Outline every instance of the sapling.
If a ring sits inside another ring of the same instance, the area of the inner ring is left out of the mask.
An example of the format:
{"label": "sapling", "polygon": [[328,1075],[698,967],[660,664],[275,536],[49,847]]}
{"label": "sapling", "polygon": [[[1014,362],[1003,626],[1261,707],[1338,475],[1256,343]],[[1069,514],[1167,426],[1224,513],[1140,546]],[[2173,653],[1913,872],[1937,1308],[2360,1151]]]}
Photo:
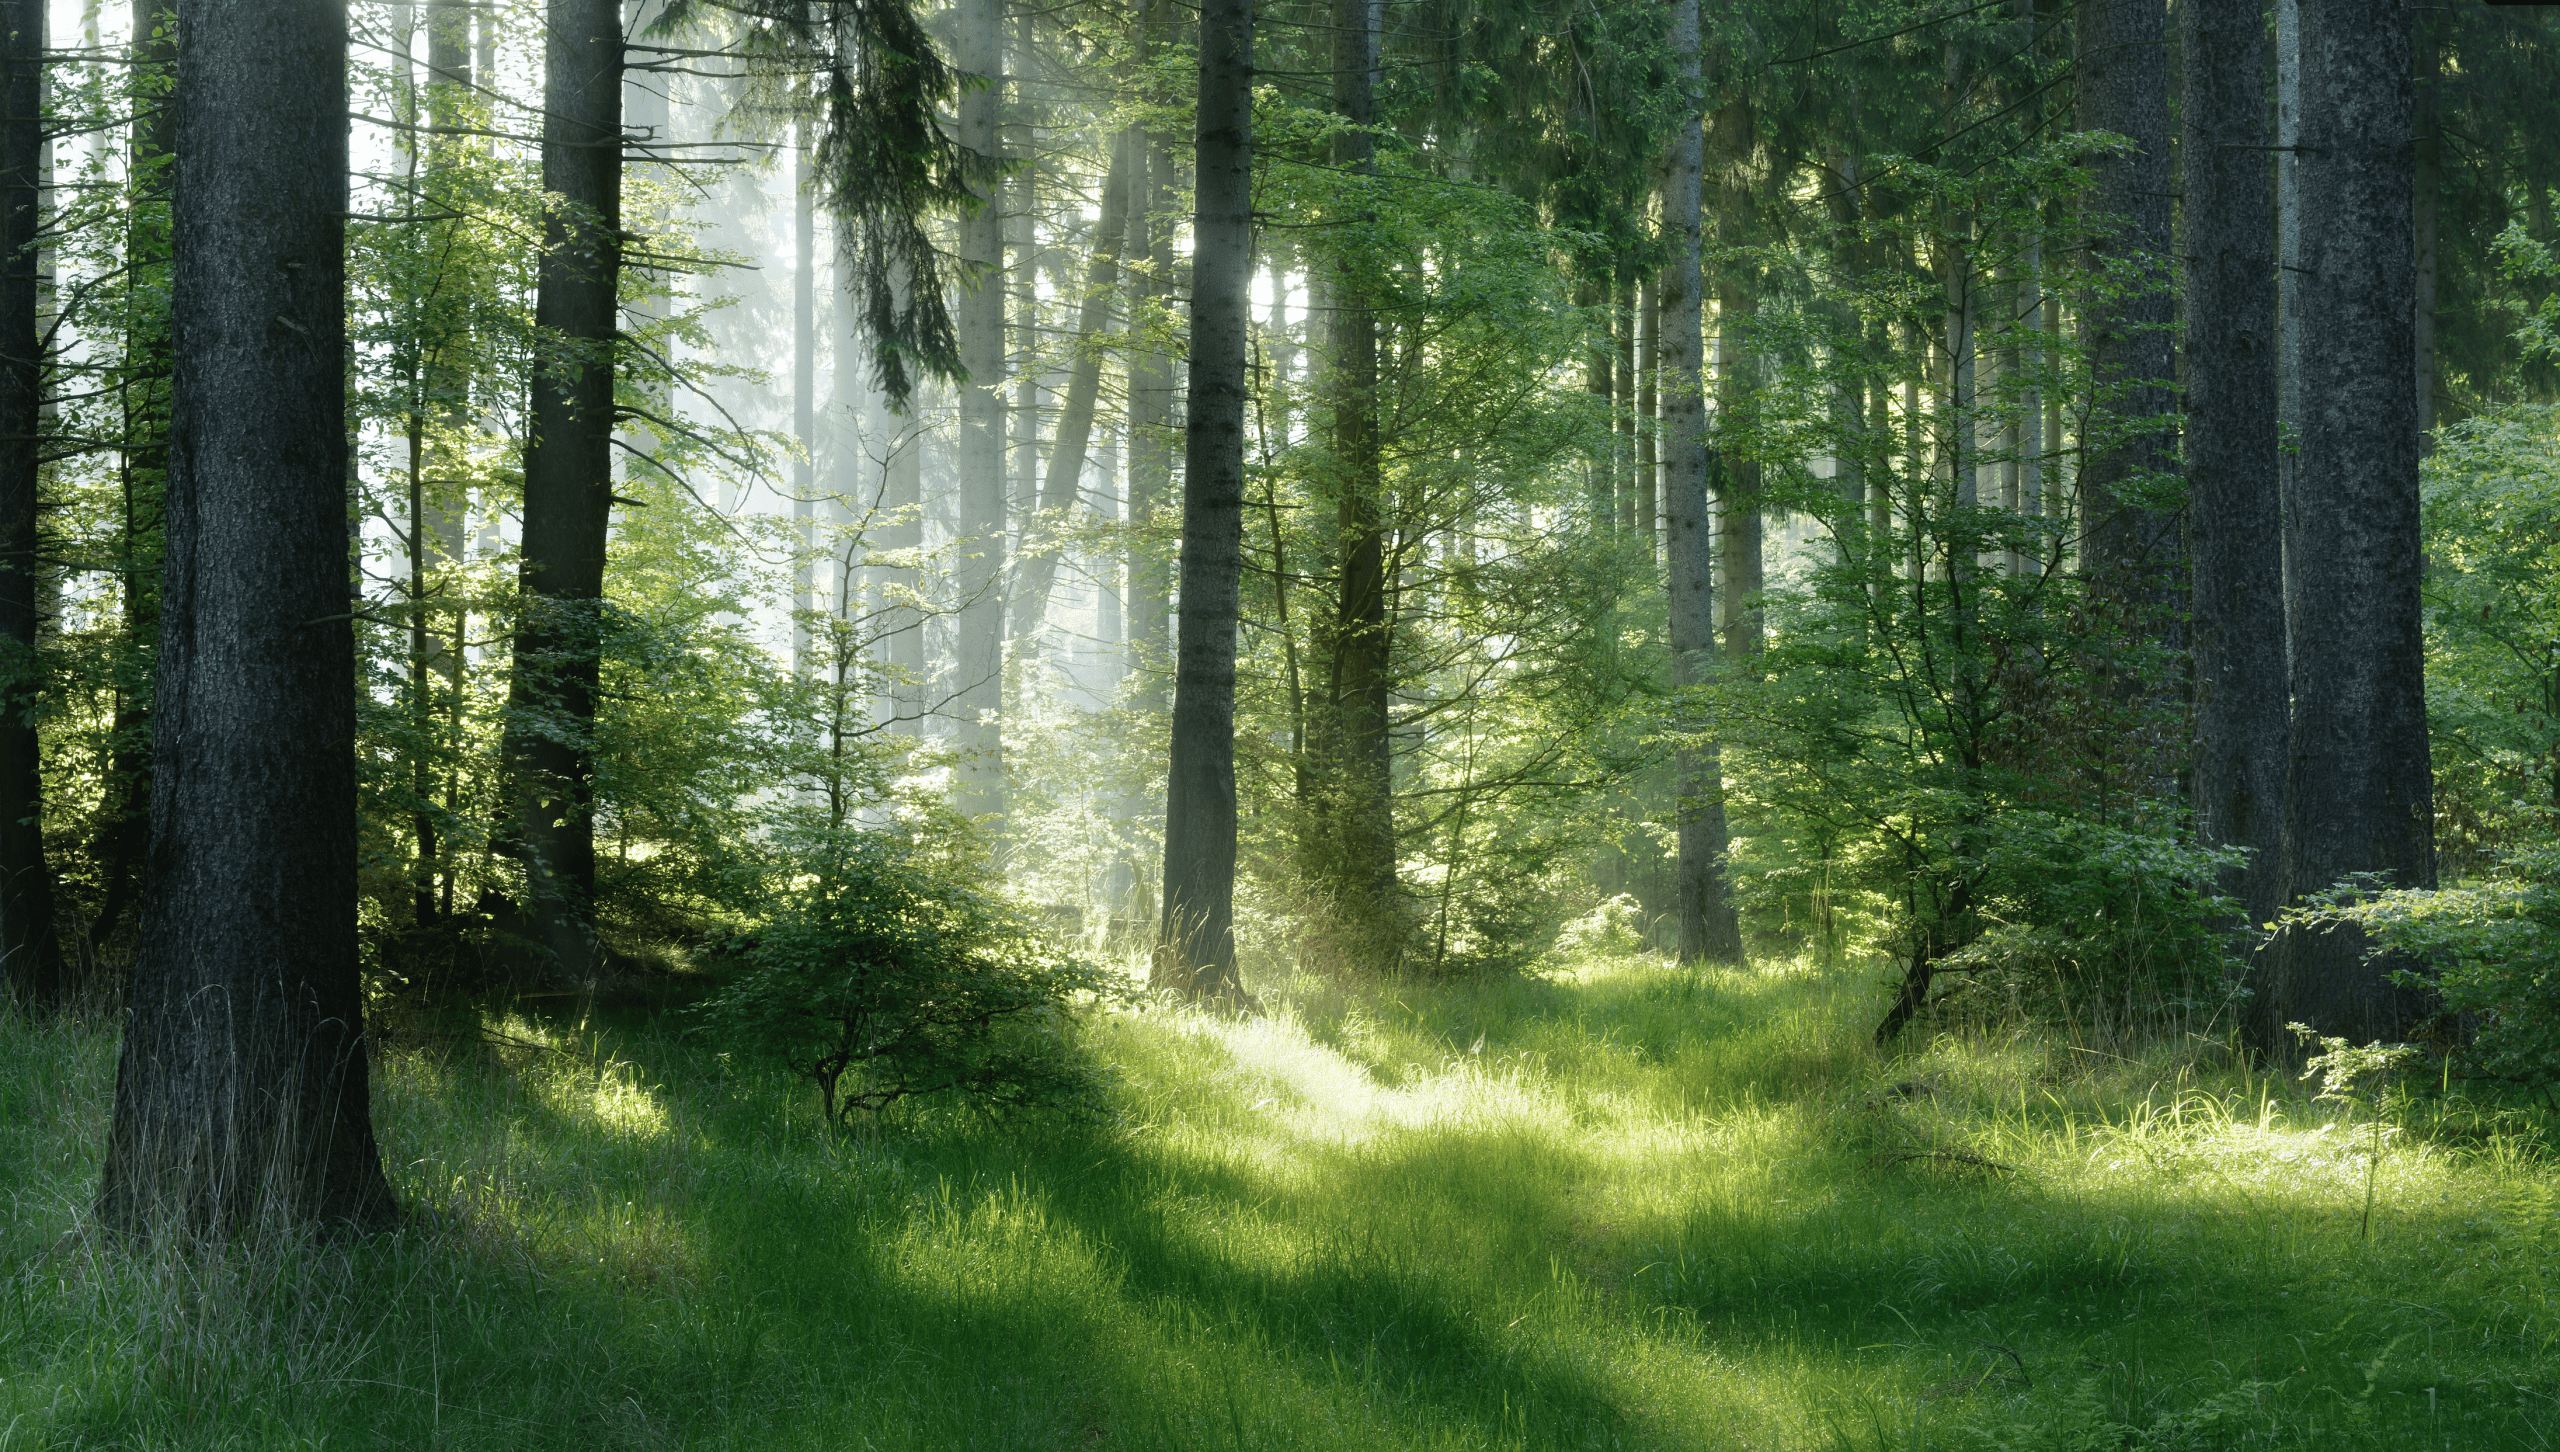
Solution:
{"label": "sapling", "polygon": [[2368,1162],[2367,1186],[2361,1232],[2369,1241],[2379,1162],[2384,1136],[2384,1117],[2389,1101],[2389,1077],[2419,1052],[2414,1045],[2370,1043],[2358,1048],[2343,1038],[2322,1036],[2301,1023],[2288,1023],[2288,1030],[2305,1043],[2317,1042],[2324,1052],[2308,1060],[2301,1078],[2321,1077],[2321,1089],[2314,1099],[2346,1104],[2350,1126],[2356,1107],[2366,1099],[2367,1081],[2371,1081],[2373,1140]]}

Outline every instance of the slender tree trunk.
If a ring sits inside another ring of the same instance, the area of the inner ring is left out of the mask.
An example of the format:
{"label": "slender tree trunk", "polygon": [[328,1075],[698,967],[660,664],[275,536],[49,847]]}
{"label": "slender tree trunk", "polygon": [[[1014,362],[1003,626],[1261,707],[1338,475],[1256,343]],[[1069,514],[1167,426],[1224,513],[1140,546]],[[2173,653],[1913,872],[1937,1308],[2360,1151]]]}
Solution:
{"label": "slender tree trunk", "polygon": [[[131,303],[123,409],[122,512],[119,568],[126,647],[142,658],[118,690],[105,793],[110,804],[95,852],[102,864],[101,906],[89,934],[93,945],[107,941],[135,899],[149,846],[152,755],[149,658],[156,652],[159,620],[158,574],[162,500],[165,494],[170,343],[164,318]],[[165,202],[171,178],[174,112],[164,90],[174,77],[176,37],[172,0],[134,0],[132,60],[140,92],[153,102],[137,116],[128,159],[131,217],[126,243],[129,281],[158,275],[170,262],[166,212],[152,202]]]}
{"label": "slender tree trunk", "polygon": [[2253,924],[2269,921],[2280,904],[2277,878],[2287,737],[2283,592],[2279,504],[2272,167],[2264,91],[2269,56],[2259,0],[2183,0],[2181,11],[2187,325],[2185,450],[2190,491],[2189,546],[2193,574],[2192,645],[2196,692],[2194,799],[2198,835],[2206,844],[2248,848],[2250,860],[2225,883]]}
{"label": "slender tree trunk", "polygon": [[[1139,680],[1131,702],[1139,712],[1160,718],[1168,708],[1170,582],[1168,568],[1149,534],[1157,512],[1171,493],[1173,472],[1170,438],[1174,360],[1162,347],[1141,344],[1130,359],[1128,385],[1129,461],[1128,655]],[[1145,158],[1143,203],[1131,208],[1128,255],[1145,266],[1131,281],[1133,313],[1152,319],[1156,302],[1171,295],[1176,177],[1172,151],[1160,138],[1141,132]]]}
{"label": "slender tree trunk", "polygon": [[347,550],[343,230],[347,199],[345,11],[335,0],[189,0],[182,11],[175,232],[186,239],[173,275],[177,357],[149,895],[127,1015],[99,1214],[119,1232],[221,1236],[313,1226],[376,1229],[396,1217],[370,1124],[368,1062],[358,984],[355,681]]}
{"label": "slender tree trunk", "polygon": [[[1071,370],[1037,508],[1053,532],[1062,529],[1081,492],[1080,484],[1090,447],[1103,363],[1099,339],[1109,321],[1111,299],[1118,284],[1119,256],[1128,228],[1131,154],[1137,145],[1133,134],[1125,133],[1115,140],[1106,173],[1094,244],[1087,266],[1078,321],[1079,348]],[[1054,537],[1028,543],[1018,567],[1013,628],[1018,653],[1028,648],[1045,615],[1058,564],[1059,546]]]}
{"label": "slender tree trunk", "polygon": [[[925,441],[916,410],[894,416],[884,465],[883,512],[886,521],[876,532],[882,550],[900,561],[874,573],[885,600],[880,627],[884,662],[889,671],[889,733],[912,742],[922,737],[927,705],[925,696],[927,673],[924,620],[916,602],[923,578],[913,562],[923,543],[922,459]],[[900,278],[898,303],[904,309],[906,287]]]}
{"label": "slender tree trunk", "polygon": [[1648,269],[1638,279],[1635,412],[1637,424],[1635,443],[1635,536],[1641,543],[1649,567],[1659,558],[1659,428],[1657,416],[1660,402],[1658,389],[1661,300],[1658,270]]}
{"label": "slender tree trunk", "polygon": [[[1674,134],[1663,211],[1675,245],[1663,284],[1663,484],[1668,543],[1669,630],[1677,686],[1694,687],[1707,676],[1714,656],[1710,518],[1707,485],[1716,464],[1707,444],[1704,413],[1702,223],[1704,133],[1697,106],[1685,107]],[[1717,749],[1709,743],[1684,745],[1677,754],[1677,886],[1680,961],[1741,959],[1741,939],[1725,876],[1728,843]],[[1701,85],[1699,0],[1675,0],[1671,44],[1686,90],[1695,97]]]}
{"label": "slender tree trunk", "polygon": [[[1315,810],[1323,824],[1324,846],[1310,860],[1350,936],[1351,952],[1378,968],[1390,967],[1399,948],[1389,720],[1392,644],[1378,412],[1378,319],[1364,263],[1350,262],[1331,269],[1327,377],[1336,486],[1335,547],[1341,575],[1335,616],[1327,633],[1330,658],[1323,698],[1324,728],[1316,732]],[[1333,165],[1357,177],[1375,174],[1375,88],[1381,15],[1377,0],[1336,0],[1334,101],[1336,113],[1353,128],[1336,139]]]}
{"label": "slender tree trunk", "polygon": [[800,451],[792,466],[794,574],[792,639],[794,674],[807,679],[813,670],[810,622],[815,590],[816,398],[815,177],[809,123],[800,122],[794,150],[793,203],[793,339],[792,372],[793,432]]}
{"label": "slender tree trunk", "polygon": [[[1005,804],[1001,730],[1006,530],[1006,400],[1002,391],[1005,359],[1002,188],[998,184],[961,223],[960,257],[983,271],[961,285],[953,317],[967,381],[961,388],[959,455],[961,557],[952,574],[959,598],[951,711],[956,721],[955,807],[970,817],[1001,815]],[[988,156],[997,155],[1001,86],[1003,0],[961,0],[954,59],[959,69],[987,80],[962,94],[958,104],[959,144]]]}
{"label": "slender tree trunk", "polygon": [[[2409,11],[2396,0],[2301,0],[2301,307],[2302,452],[2286,529],[2293,713],[2281,852],[2286,901],[2325,889],[2350,872],[2370,872],[2399,887],[2433,887],[2432,788],[2423,685],[2417,423],[2414,392],[2413,111]],[[2280,1027],[2295,1020],[2354,1042],[2400,1038],[2422,1002],[2387,981],[2386,965],[2369,962],[2360,933],[2287,932],[2271,945],[2258,1027],[2263,1047],[2287,1054]]]}
{"label": "slender tree trunk", "polygon": [[530,427],[524,450],[523,562],[506,746],[515,834],[539,934],[559,973],[581,981],[595,968],[592,740],[606,549],[612,497],[613,355],[619,320],[621,27],[618,0],[550,0],[547,18],[543,185],[558,200],[547,218],[535,311],[545,348],[530,382]]}
{"label": "slender tree trunk", "polygon": [[41,671],[37,660],[38,588],[44,557],[39,529],[40,413],[43,372],[39,309],[38,237],[42,206],[44,5],[38,0],[0,0],[0,90],[7,107],[0,119],[0,328],[0,569],[0,959],[10,991],[30,1007],[58,1005],[69,991],[54,922],[54,875],[44,849],[40,746],[31,712],[40,691]]}
{"label": "slender tree trunk", "polygon": [[1204,0],[1199,12],[1196,186],[1178,651],[1168,782],[1162,916],[1154,981],[1189,997],[1241,997],[1233,930],[1237,818],[1233,724],[1243,494],[1252,189],[1252,0]]}
{"label": "slender tree trunk", "polygon": [[[1764,635],[1759,599],[1765,585],[1763,521],[1759,506],[1763,470],[1758,459],[1730,442],[1717,451],[1720,465],[1710,475],[1722,603],[1723,649],[1744,670],[1761,651]],[[1719,431],[1740,428],[1751,407],[1754,365],[1742,336],[1758,306],[1748,281],[1727,278],[1720,287],[1719,330],[1715,347],[1719,396]]]}
{"label": "slender tree trunk", "polygon": [[1641,324],[1637,282],[1630,276],[1621,278],[1613,311],[1617,352],[1614,371],[1615,394],[1612,407],[1615,449],[1613,471],[1616,516],[1614,528],[1621,538],[1633,537],[1637,526],[1638,465],[1639,397],[1645,390],[1639,385],[1638,370]]}
{"label": "slender tree trunk", "polygon": [[2151,421],[2171,413],[2173,298],[2165,283],[2172,251],[2165,8],[2155,0],[2076,0],[2078,122],[2083,129],[2119,133],[2134,142],[2132,151],[2097,158],[2094,203],[2103,220],[2091,242],[2093,261],[2121,266],[2126,295],[2092,298],[2083,316],[2096,409],[2105,420],[2081,477],[2084,570],[2103,597],[2120,603],[2135,631],[2153,637],[2165,631],[2180,554],[2180,510],[2158,496],[2156,481],[2174,469],[2174,433]]}

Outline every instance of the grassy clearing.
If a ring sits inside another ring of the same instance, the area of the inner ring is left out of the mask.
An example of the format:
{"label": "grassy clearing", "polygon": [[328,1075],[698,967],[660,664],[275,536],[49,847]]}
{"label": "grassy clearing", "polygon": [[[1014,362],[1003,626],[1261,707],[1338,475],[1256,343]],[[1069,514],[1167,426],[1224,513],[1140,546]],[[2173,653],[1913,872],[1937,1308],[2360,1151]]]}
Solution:
{"label": "grassy clearing", "polygon": [[803,1093],[641,1018],[616,1028],[494,1016],[468,1051],[386,1055],[376,1111],[413,1226],[361,1247],[265,1258],[114,1254],[81,1229],[103,1142],[114,1045],[101,1031],[0,1022],[0,1446],[1512,1448],[2544,1448],[2560,1437],[2552,1343],[2560,1197],[2524,1121],[2429,1110],[2380,1159],[2370,1240],[2362,1232],[2369,1137],[2290,1083],[2210,1068],[2215,1053],[2162,1047],[2135,1061],[2035,1037],[1945,1042],[1883,1060],[1863,1044],[1877,1002],[1869,973],[1681,972],[1655,959],[1592,957],[1549,979],[1356,994],[1302,983],[1261,1021],[1152,1010],[1108,1020],[1095,1040],[1124,1073],[1124,1121],[1104,1130],[933,1117],[869,1140],[826,1133]]}

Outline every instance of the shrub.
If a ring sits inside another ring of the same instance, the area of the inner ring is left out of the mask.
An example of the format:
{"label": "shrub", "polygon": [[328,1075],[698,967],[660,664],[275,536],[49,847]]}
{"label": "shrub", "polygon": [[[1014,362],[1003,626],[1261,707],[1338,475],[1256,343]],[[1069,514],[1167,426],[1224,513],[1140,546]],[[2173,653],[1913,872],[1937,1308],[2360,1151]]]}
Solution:
{"label": "shrub", "polygon": [[2461,1051],[2477,1074],[2538,1086],[2560,1083],[2560,845],[2545,843],[2512,851],[2495,874],[2479,882],[2446,889],[2389,889],[2352,879],[2286,913],[2287,924],[2316,928],[2360,927],[2368,934],[2373,956],[2403,955],[2421,966],[2396,974],[2402,982],[2437,991],[2445,1013],[2471,1033]]}
{"label": "shrub", "polygon": [[988,877],[973,851],[910,829],[823,824],[790,828],[781,836],[772,908],[758,928],[724,945],[744,971],[699,1008],[705,1030],[780,1061],[818,1086],[831,1122],[919,1096],[948,1096],[982,1108],[1044,1107],[1091,1113],[1100,1106],[1103,1073],[1076,1050],[1072,1030],[1078,1007],[1128,991],[1098,966],[1064,951],[1033,928],[1026,910],[984,885]]}

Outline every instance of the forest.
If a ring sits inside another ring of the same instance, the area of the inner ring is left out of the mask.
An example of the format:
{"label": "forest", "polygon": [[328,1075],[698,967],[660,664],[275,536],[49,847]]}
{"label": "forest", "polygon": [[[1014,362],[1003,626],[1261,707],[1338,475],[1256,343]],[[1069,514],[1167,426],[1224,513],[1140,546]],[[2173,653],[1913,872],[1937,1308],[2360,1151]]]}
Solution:
{"label": "forest", "polygon": [[2560,22],[2544,7],[2452,0],[0,0],[0,1447],[1677,1448],[2061,1452],[2552,1447],[2560,1420]]}

